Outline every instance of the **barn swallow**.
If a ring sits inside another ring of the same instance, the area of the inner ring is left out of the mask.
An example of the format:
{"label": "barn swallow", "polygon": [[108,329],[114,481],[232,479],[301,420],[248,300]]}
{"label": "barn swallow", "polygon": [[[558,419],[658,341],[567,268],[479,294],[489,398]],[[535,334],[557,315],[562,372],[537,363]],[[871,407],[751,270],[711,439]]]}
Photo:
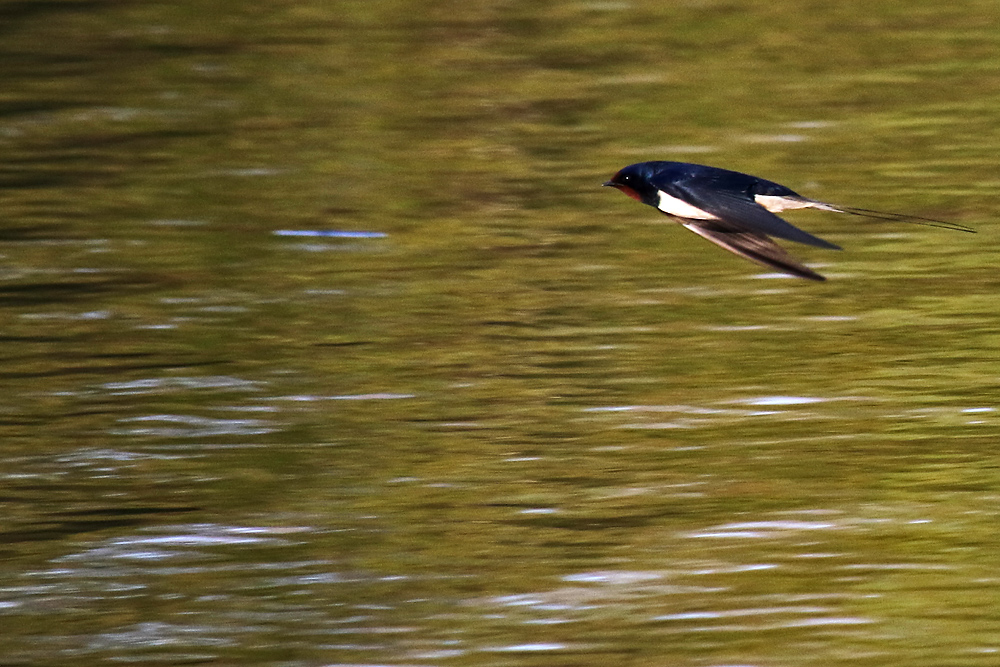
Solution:
{"label": "barn swallow", "polygon": [[783,185],[743,173],[702,165],[664,161],[636,163],[622,169],[603,185],[616,188],[632,198],[656,208],[688,229],[729,251],[755,262],[794,276],[819,281],[826,279],[794,259],[770,237],[774,237],[822,248],[841,250],[838,246],[795,227],[775,214],[784,210],[810,208],[886,220],[910,222],[968,232],[975,231],[958,224],[915,216],[833,205],[804,197]]}

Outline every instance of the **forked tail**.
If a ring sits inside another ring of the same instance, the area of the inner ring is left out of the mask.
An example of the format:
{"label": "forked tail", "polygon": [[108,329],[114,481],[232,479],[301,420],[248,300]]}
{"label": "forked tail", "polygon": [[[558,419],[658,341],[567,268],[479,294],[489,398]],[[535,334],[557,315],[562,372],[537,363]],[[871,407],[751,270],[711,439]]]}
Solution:
{"label": "forked tail", "polygon": [[879,220],[904,222],[970,233],[977,233],[974,229],[956,223],[906,214],[883,212],[868,209],[829,205],[832,210],[858,216]]}

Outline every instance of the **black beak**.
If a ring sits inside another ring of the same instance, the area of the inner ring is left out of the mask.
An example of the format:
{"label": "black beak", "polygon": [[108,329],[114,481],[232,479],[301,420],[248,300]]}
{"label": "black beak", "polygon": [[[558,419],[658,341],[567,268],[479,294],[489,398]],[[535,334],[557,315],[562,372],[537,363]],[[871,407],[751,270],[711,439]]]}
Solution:
{"label": "black beak", "polygon": [[603,186],[608,187],[616,187],[617,184],[612,181],[608,181],[604,183],[603,182]]}

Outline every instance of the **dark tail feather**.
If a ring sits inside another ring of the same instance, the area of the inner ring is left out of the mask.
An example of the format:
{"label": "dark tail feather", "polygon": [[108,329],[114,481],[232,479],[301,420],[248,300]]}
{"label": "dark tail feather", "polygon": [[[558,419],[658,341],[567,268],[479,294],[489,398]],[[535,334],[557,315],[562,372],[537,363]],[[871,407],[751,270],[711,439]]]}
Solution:
{"label": "dark tail feather", "polygon": [[865,217],[880,220],[906,222],[922,225],[970,233],[976,233],[976,230],[956,223],[923,217],[904,214],[891,213],[860,208],[847,207],[836,205],[836,210],[853,215]]}

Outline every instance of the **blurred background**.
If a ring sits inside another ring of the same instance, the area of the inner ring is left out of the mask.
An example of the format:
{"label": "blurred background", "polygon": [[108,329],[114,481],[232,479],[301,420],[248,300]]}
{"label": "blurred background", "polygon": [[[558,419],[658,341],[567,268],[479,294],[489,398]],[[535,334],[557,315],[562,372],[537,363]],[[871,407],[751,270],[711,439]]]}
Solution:
{"label": "blurred background", "polygon": [[[286,665],[770,667],[818,665],[995,666],[1000,660],[1000,511],[997,157],[1000,147],[1000,29],[994,1],[506,0],[0,1],[0,355],[0,664]],[[624,164],[653,159],[692,161],[753,173],[826,201],[941,218],[977,228],[979,235],[806,211],[788,213],[789,221],[845,249],[790,248],[831,280],[823,285],[776,275],[716,248],[601,184]]]}

